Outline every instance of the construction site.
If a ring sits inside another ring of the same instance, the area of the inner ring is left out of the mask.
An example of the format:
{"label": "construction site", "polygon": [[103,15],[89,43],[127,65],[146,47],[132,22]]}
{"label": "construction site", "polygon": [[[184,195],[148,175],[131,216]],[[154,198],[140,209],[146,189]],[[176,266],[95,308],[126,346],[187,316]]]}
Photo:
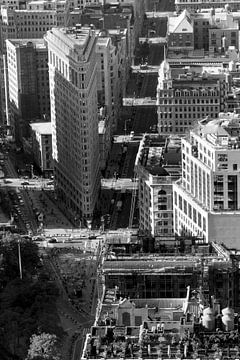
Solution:
{"label": "construction site", "polygon": [[220,302],[222,307],[229,305],[237,308],[239,303],[238,290],[238,263],[224,247],[216,243],[208,244],[196,244],[194,245],[189,242],[181,252],[177,248],[177,253],[165,247],[165,253],[154,252],[154,244],[152,253],[148,254],[142,252],[145,240],[138,239],[132,243],[110,244],[103,263],[102,272],[104,280],[104,284],[107,289],[118,286],[121,296],[133,298],[155,299],[158,298],[183,298],[186,293],[186,287],[191,285],[191,288],[200,288],[207,300],[211,295],[215,295]]}
{"label": "construction site", "polygon": [[155,252],[154,243],[152,247],[152,252],[147,254],[142,251],[145,245],[144,240],[132,235],[128,237],[110,237],[106,238],[101,267],[98,273],[99,297],[101,294],[96,314],[95,322],[86,337],[83,351],[82,359],[110,359],[114,358],[163,359],[183,358],[188,359],[236,359],[239,353],[239,315],[234,311],[238,311],[238,286],[237,282],[238,268],[238,261],[227,249],[217,243],[205,244],[187,241],[184,248],[177,254],[165,248],[165,253]]}

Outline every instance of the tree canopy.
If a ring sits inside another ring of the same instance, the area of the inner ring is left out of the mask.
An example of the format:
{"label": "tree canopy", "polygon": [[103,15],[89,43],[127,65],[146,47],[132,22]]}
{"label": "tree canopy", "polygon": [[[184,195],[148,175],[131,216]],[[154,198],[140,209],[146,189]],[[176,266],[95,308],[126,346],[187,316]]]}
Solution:
{"label": "tree canopy", "polygon": [[29,345],[29,340],[33,334],[49,333],[54,334],[57,338],[61,338],[63,334],[56,308],[56,301],[59,293],[55,283],[50,280],[49,276],[41,262],[38,252],[38,247],[28,239],[23,239],[20,245],[22,264],[22,278],[20,280],[18,250],[18,237],[13,237],[0,244],[0,306],[1,310],[0,317],[0,346],[6,354],[6,360],[19,359],[26,358]]}
{"label": "tree canopy", "polygon": [[30,340],[30,346],[28,352],[28,354],[26,360],[60,360],[60,354],[58,348],[58,342],[57,338],[55,334],[43,333],[39,334],[41,335],[35,335],[37,334],[32,335],[31,339]]}

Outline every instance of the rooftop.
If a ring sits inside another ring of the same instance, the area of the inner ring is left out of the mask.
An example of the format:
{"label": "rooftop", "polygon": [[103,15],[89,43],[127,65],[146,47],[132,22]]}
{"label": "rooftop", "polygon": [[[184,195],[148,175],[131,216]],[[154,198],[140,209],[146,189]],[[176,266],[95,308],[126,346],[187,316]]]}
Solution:
{"label": "rooftop", "polygon": [[91,14],[83,14],[81,17],[81,23],[84,24],[88,24],[88,25],[92,24],[98,29],[114,29],[118,28],[122,29],[127,27],[128,21],[131,19],[132,15],[131,13],[121,13],[101,14],[93,14],[89,13]]}
{"label": "rooftop", "polygon": [[186,9],[178,16],[169,16],[168,25],[168,32],[171,33],[193,33],[193,22],[190,14]]}
{"label": "rooftop", "polygon": [[136,160],[136,164],[143,166],[150,174],[159,176],[163,176],[180,175],[181,149],[180,138],[173,137],[169,137],[168,141],[167,141],[158,135],[149,134],[145,136],[140,144],[138,154]]}
{"label": "rooftop", "polygon": [[7,41],[11,43],[16,47],[23,47],[32,46],[37,49],[47,49],[46,43],[45,43],[44,39],[39,39],[41,38],[35,39],[35,38],[33,39],[8,39]]}
{"label": "rooftop", "polygon": [[[212,296],[210,305],[205,299],[201,289],[191,291],[190,287],[187,287],[186,298],[176,298],[156,299],[152,300],[123,298],[119,296],[117,286],[113,289],[107,289],[97,315],[95,323],[87,334],[82,355],[82,359],[152,359],[162,358],[167,359],[185,358],[190,359],[198,358],[211,359],[215,358],[216,352],[216,342],[224,355],[228,350],[229,358],[237,354],[235,348],[239,340],[238,331],[216,332],[217,319],[224,322],[224,316],[232,321],[231,327],[234,321],[234,310],[228,307],[221,310],[219,303]],[[209,314],[213,321],[210,325]],[[211,326],[212,331],[208,332]]]}
{"label": "rooftop", "polygon": [[33,131],[42,135],[51,135],[52,133],[52,129],[51,122],[41,122],[37,123],[33,123],[32,122],[31,127]]}
{"label": "rooftop", "polygon": [[195,19],[201,18],[210,20],[211,27],[226,29],[238,29],[238,22],[237,20],[240,16],[240,12],[232,12],[226,11],[222,8],[212,9],[208,8],[210,9],[201,9],[201,11],[195,12],[193,15]]}
{"label": "rooftop", "polygon": [[126,242],[125,244],[109,242],[106,247],[106,252],[104,258],[103,271],[125,272],[134,271],[132,270],[154,273],[171,273],[182,270],[185,271],[192,269],[199,271],[204,258],[204,266],[227,268],[231,265],[230,255],[228,250],[224,247],[216,243],[200,245],[199,244],[194,246],[194,253],[193,251],[192,242],[186,239],[185,244],[185,248],[184,252],[177,254],[176,253],[172,248],[165,248],[165,253],[162,252],[158,253],[156,248],[155,252],[148,254],[141,253],[140,248],[141,250],[140,242]]}
{"label": "rooftop", "polygon": [[240,114],[230,113],[220,113],[219,118],[215,119],[211,119],[207,118],[200,121],[198,124],[192,131],[200,136],[205,138],[209,143],[216,148],[232,149],[240,151],[240,138],[239,134],[240,120]]}
{"label": "rooftop", "polygon": [[[79,50],[83,53],[87,52],[92,43],[90,40],[92,36],[94,36],[97,32],[95,31],[93,26],[82,26],[81,24],[77,24],[73,27],[55,28],[55,27],[48,31],[45,39],[48,41],[53,41],[57,43],[61,42],[63,47],[63,44],[71,50],[74,49],[74,52],[72,52],[72,56],[76,58],[78,57],[75,50]],[[56,42],[56,38],[60,41]]]}

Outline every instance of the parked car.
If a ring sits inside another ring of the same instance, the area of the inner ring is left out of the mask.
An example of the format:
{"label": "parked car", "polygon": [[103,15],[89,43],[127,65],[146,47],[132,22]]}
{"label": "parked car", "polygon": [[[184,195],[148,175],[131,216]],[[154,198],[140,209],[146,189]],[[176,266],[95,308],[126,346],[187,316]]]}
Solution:
{"label": "parked car", "polygon": [[25,181],[21,183],[22,186],[26,186],[29,185],[29,182]]}
{"label": "parked car", "polygon": [[56,238],[52,238],[47,242],[52,243],[57,243],[57,239]]}

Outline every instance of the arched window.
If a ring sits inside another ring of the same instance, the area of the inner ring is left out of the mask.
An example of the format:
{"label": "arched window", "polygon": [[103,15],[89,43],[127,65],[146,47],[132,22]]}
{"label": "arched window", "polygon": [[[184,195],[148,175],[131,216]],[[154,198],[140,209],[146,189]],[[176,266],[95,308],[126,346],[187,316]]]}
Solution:
{"label": "arched window", "polygon": [[158,196],[165,195],[166,195],[166,191],[165,191],[161,189],[162,190],[158,191]]}

